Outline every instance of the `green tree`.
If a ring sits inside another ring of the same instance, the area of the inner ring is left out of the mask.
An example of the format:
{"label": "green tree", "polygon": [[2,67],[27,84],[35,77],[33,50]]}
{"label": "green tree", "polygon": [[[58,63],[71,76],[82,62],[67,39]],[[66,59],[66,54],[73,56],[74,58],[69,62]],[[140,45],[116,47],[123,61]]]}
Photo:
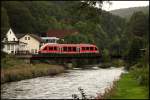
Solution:
{"label": "green tree", "polygon": [[34,22],[36,22],[34,19],[34,18],[30,12],[28,8],[26,8],[24,4],[22,2],[18,1],[4,1],[3,0],[2,5],[7,11],[7,15],[8,14],[10,20],[9,20],[10,22],[10,26],[15,30],[13,31],[21,33],[28,32],[34,32],[35,24]]}
{"label": "green tree", "polygon": [[92,41],[93,43],[92,38],[87,38],[89,37],[82,34],[78,34],[76,35],[69,35],[65,37],[64,36],[65,43],[76,43],[74,44],[79,43],[92,43]]}
{"label": "green tree", "polygon": [[141,49],[143,49],[144,44],[143,39],[138,37],[134,37],[134,39],[133,39],[129,48],[129,50],[127,56],[127,62],[128,64],[127,69],[131,68],[130,67],[138,62],[142,55]]}
{"label": "green tree", "polygon": [[10,28],[9,21],[9,17],[8,17],[6,9],[3,7],[1,7],[1,41],[3,39],[6,33],[9,29]]}
{"label": "green tree", "polygon": [[142,37],[143,36],[147,33],[147,28],[146,30],[147,27],[147,23],[149,23],[145,21],[147,21],[146,15],[142,12],[141,11],[139,12],[135,12],[131,17],[128,24],[128,31],[127,31],[130,36],[133,35]]}
{"label": "green tree", "polygon": [[102,53],[102,61],[105,62],[110,62],[111,58],[110,59],[110,54],[108,50],[109,49],[104,49]]}

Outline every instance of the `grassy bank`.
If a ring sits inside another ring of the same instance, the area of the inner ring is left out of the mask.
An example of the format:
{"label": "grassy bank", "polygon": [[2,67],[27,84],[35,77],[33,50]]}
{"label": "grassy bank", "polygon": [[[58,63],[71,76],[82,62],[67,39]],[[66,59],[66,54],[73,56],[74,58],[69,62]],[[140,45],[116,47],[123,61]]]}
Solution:
{"label": "grassy bank", "polygon": [[3,68],[1,68],[1,83],[5,83],[8,82],[21,80],[26,79],[32,78],[36,77],[49,75],[53,75],[64,72],[64,67],[59,65],[55,65],[43,64],[24,64],[20,65],[19,67],[19,65],[11,67]]}
{"label": "grassy bank", "polygon": [[149,90],[144,86],[139,85],[137,80],[134,78],[133,77],[130,73],[126,74],[123,74],[121,77],[121,78],[117,83],[113,92],[116,92],[108,98],[112,99],[148,99]]}

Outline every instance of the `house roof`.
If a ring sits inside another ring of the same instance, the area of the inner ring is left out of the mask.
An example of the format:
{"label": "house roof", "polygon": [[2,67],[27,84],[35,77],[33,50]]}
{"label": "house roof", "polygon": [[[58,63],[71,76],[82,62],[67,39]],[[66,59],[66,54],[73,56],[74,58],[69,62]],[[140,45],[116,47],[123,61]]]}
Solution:
{"label": "house roof", "polygon": [[41,42],[42,42],[42,40],[38,35],[32,34],[27,34],[29,35]]}
{"label": "house roof", "polygon": [[18,39],[19,39],[25,35],[27,35],[22,33],[18,33],[16,34],[15,34]]}
{"label": "house roof", "polygon": [[78,31],[76,30],[50,30],[46,33],[48,37],[52,37],[63,38],[68,35],[73,34],[78,34]]}
{"label": "house roof", "polygon": [[21,33],[20,34],[16,34],[16,37],[19,39],[25,36],[25,35],[29,35],[39,41],[42,42],[42,40],[38,35],[27,33],[28,34]]}

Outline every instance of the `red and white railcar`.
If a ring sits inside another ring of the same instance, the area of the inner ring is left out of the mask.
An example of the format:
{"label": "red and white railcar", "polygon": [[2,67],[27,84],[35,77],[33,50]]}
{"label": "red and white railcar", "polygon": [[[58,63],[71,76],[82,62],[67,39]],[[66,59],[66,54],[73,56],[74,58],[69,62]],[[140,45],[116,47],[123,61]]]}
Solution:
{"label": "red and white railcar", "polygon": [[71,54],[86,53],[99,53],[99,51],[97,47],[95,45],[91,44],[52,44],[48,43],[44,45],[40,48],[39,53],[58,53],[67,54]]}

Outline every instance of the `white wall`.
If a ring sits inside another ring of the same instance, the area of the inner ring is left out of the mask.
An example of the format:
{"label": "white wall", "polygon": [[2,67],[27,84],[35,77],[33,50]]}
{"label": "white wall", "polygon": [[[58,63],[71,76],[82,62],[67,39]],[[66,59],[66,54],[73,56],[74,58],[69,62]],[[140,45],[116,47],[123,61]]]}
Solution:
{"label": "white wall", "polygon": [[8,41],[18,41],[18,40],[14,33],[10,28],[6,35]]}
{"label": "white wall", "polygon": [[12,50],[14,54],[16,50],[17,51],[19,48],[18,44],[5,44],[3,50],[5,52],[9,54],[12,53]]}
{"label": "white wall", "polygon": [[[27,43],[27,51],[28,49],[30,53],[36,53],[36,50],[38,52],[40,44],[40,42],[39,41],[28,34],[27,34],[18,40],[22,41],[21,42]],[[26,38],[26,39],[25,40],[25,38]],[[29,38],[31,39],[28,39]]]}

